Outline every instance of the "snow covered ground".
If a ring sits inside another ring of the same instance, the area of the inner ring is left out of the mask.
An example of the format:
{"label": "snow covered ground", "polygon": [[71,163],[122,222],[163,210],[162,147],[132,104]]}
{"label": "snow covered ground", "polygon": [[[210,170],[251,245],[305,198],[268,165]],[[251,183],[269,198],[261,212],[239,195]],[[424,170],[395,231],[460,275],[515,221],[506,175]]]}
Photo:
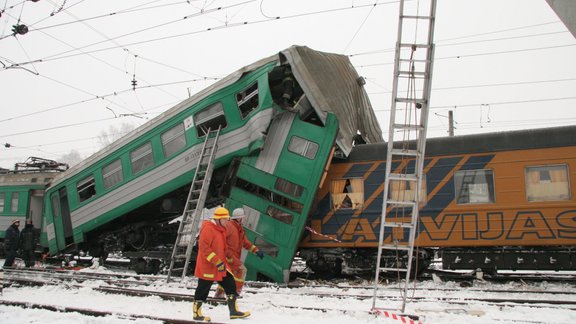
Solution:
{"label": "snow covered ground", "polygon": [[[462,287],[458,282],[427,281],[410,284],[410,297],[415,299],[407,304],[405,313],[418,315],[421,323],[463,324],[490,323],[576,323],[576,293],[573,283],[529,283],[515,282],[499,284],[477,280],[469,287]],[[261,288],[248,287],[238,303],[240,309],[249,311],[253,314],[247,319],[229,320],[226,305],[204,306],[204,314],[212,317],[213,322],[278,324],[313,323],[317,324],[360,323],[403,323],[400,319],[369,314],[374,290],[368,281],[362,288],[351,288],[347,282],[331,287],[284,288],[272,286]],[[33,287],[11,286],[3,289],[0,300],[46,304],[63,307],[74,307],[99,310],[113,310],[121,314],[146,314],[152,316],[192,320],[192,302],[169,301],[154,297],[136,297],[99,292],[93,288],[107,284],[98,280],[83,282],[84,288],[71,288],[66,285]],[[25,309],[13,306],[0,305],[0,323],[26,323],[158,323],[152,320],[142,319],[134,320],[121,315],[102,317],[34,309]],[[400,291],[394,282],[380,287],[376,307],[398,308]],[[500,303],[482,301],[468,302],[470,298],[550,300],[570,300],[574,305]],[[159,279],[155,285],[145,289],[193,294],[194,279],[190,278],[189,282],[168,284]],[[103,266],[88,271],[111,272]],[[327,308],[324,312],[313,307]],[[498,290],[489,293],[482,290]],[[543,296],[536,292],[547,292]]]}

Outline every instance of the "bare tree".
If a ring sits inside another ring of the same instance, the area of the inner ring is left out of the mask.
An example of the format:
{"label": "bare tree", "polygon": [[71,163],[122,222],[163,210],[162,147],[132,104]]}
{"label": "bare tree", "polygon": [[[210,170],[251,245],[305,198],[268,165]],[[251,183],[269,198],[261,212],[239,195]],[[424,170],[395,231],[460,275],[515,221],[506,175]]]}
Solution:
{"label": "bare tree", "polygon": [[101,147],[105,147],[109,145],[120,138],[124,136],[136,127],[132,124],[126,123],[122,123],[119,128],[113,125],[109,126],[108,131],[103,130],[98,137],[98,141]]}
{"label": "bare tree", "polygon": [[77,164],[83,160],[82,156],[80,154],[77,150],[71,150],[70,153],[62,155],[57,161],[61,163],[65,163],[69,165],[71,167]]}

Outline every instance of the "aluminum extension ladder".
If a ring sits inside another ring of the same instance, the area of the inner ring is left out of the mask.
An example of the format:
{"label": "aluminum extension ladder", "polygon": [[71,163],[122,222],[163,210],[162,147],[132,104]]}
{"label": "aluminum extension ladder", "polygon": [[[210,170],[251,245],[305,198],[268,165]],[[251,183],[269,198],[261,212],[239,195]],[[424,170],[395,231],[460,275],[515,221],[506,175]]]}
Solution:
{"label": "aluminum extension ladder", "polygon": [[[170,267],[168,273],[167,281],[169,282],[174,270],[182,270],[181,280],[186,276],[196,237],[199,231],[199,226],[203,216],[203,211],[214,167],[214,160],[221,128],[220,126],[216,131],[211,132],[210,129],[206,132],[206,137],[199,157],[198,162],[181,220],[171,256]],[[183,261],[183,267],[175,268],[175,263]]]}
{"label": "aluminum extension ladder", "polygon": [[[434,53],[433,37],[436,7],[436,0],[422,0],[410,1],[400,0],[398,36],[396,46],[392,97],[383,202],[374,288],[372,310],[377,311],[391,308],[377,308],[379,277],[382,272],[396,272],[398,276],[405,275],[404,283],[400,282],[402,306],[394,309],[404,312],[407,301],[408,286],[413,259],[415,240],[419,217],[420,188],[422,187],[428,115]],[[395,264],[381,265],[383,249],[397,255]],[[413,188],[412,194],[403,196],[401,188]],[[407,257],[407,262],[401,262],[398,258],[399,254]],[[400,85],[403,91],[398,91]]]}

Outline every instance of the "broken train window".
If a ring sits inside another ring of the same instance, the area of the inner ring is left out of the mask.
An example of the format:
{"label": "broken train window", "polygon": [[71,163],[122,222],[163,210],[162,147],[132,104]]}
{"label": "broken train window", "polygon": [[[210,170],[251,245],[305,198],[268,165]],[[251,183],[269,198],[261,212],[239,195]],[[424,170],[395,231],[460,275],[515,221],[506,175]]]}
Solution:
{"label": "broken train window", "polygon": [[242,117],[243,119],[259,107],[259,97],[258,84],[254,83],[246,89],[236,94],[236,101]]}
{"label": "broken train window", "polygon": [[197,132],[198,137],[202,137],[206,135],[209,130],[214,131],[219,127],[224,128],[228,125],[225,117],[224,110],[222,103],[218,102],[207,107],[194,115],[194,125],[196,126]]}
{"label": "broken train window", "polygon": [[362,178],[350,178],[348,179],[338,179],[332,180],[330,190],[332,202],[332,207],[334,210],[343,209],[358,209],[362,207],[364,203],[364,183]]}

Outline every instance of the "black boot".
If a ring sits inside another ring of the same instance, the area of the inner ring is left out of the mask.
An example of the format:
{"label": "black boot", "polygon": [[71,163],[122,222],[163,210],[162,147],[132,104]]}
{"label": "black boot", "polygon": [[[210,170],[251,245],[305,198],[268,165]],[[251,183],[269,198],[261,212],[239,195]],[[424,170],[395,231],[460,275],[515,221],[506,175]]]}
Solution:
{"label": "black boot", "polygon": [[227,301],[229,309],[231,319],[244,318],[250,316],[250,312],[240,312],[237,307],[237,302],[236,304],[237,296],[235,295],[228,295],[227,297]]}
{"label": "black boot", "polygon": [[203,321],[210,322],[211,320],[211,318],[202,314],[202,310],[201,309],[203,302],[199,301],[195,301],[193,304],[193,319],[199,321]]}

